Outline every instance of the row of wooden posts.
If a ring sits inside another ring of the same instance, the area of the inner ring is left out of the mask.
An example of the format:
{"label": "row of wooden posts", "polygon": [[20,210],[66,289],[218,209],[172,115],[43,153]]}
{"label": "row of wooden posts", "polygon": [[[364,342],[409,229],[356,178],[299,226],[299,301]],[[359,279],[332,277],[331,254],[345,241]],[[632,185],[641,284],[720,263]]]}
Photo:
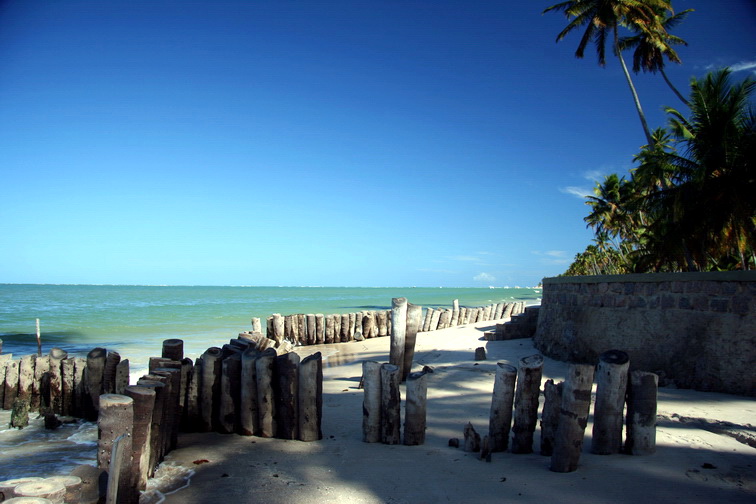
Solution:
{"label": "row of wooden posts", "polygon": [[[117,353],[98,348],[91,350],[86,359],[68,359],[55,348],[49,356],[27,356],[1,368],[5,371],[3,405],[15,408],[19,403],[48,414],[69,415],[98,420],[98,467],[108,474],[110,491],[114,493],[115,502],[138,502],[139,490],[144,490],[148,479],[167,453],[176,447],[178,431],[209,431],[312,441],[322,439],[322,355],[318,352],[305,358],[287,350],[291,345],[278,345],[259,333],[242,333],[221,348],[210,347],[195,361],[183,357],[183,340],[171,339],[164,341],[161,357],[150,357],[148,374],[139,379],[135,385],[129,385],[128,360],[121,361]],[[33,377],[41,371],[40,380],[24,379],[21,388],[17,376],[6,369],[22,369],[21,377]],[[49,386],[69,382],[71,386]],[[69,373],[69,361],[74,372]],[[114,445],[119,447],[114,457]]]}
{"label": "row of wooden posts", "polygon": [[[545,400],[541,416],[541,454],[551,457],[550,470],[557,472],[571,472],[577,469],[589,415],[594,377],[596,382],[596,400],[594,405],[591,453],[604,455],[623,452],[635,455],[647,455],[655,452],[655,435],[658,377],[653,373],[637,370],[629,372],[629,358],[626,352],[611,350],[601,354],[598,364],[570,364],[565,381],[555,384],[553,380],[546,380],[543,391]],[[488,458],[491,452],[511,451],[516,454],[531,453],[537,420],[543,363],[543,357],[537,354],[520,359],[518,368],[507,362],[497,363],[490,413],[488,435],[478,444],[479,437],[470,424],[465,430],[465,450],[481,452],[481,458]],[[623,444],[623,422],[626,434]]]}
{"label": "row of wooden posts", "polygon": [[[379,310],[327,315],[321,314],[296,314],[288,315],[274,314],[266,318],[266,337],[279,343],[286,341],[294,345],[328,344],[388,336],[392,331],[392,323],[391,310]],[[479,307],[460,307],[458,300],[453,300],[453,308],[427,308],[417,331],[427,332],[477,322],[502,319],[522,313],[524,309],[524,302],[497,303]],[[253,332],[261,332],[261,322],[259,318],[252,318]]]}

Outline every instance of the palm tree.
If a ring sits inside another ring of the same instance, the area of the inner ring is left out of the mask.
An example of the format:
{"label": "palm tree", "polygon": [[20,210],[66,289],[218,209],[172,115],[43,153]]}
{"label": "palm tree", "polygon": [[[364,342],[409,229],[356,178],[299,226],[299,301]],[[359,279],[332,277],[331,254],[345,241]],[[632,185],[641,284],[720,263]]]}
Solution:
{"label": "palm tree", "polygon": [[544,10],[544,13],[552,11],[562,11],[571,22],[558,34],[556,41],[559,42],[575,29],[586,26],[575,54],[577,58],[582,58],[589,42],[593,41],[597,50],[599,64],[604,67],[607,40],[610,34],[613,36],[613,53],[618,57],[632,95],[648,144],[654,143],[635,87],[621,53],[618,32],[619,26],[629,26],[642,32],[664,34],[664,29],[657,14],[661,11],[673,11],[670,2],[666,0],[571,0],[556,4]]}
{"label": "palm tree", "polygon": [[739,83],[733,83],[728,68],[708,75],[701,81],[693,78],[691,82],[690,114],[688,118],[673,108],[665,109],[670,116],[670,130],[682,149],[682,154],[671,154],[670,159],[679,174],[680,183],[665,199],[666,208],[678,210],[678,218],[686,236],[690,236],[699,245],[694,251],[698,260],[717,263],[735,255],[743,269],[747,270],[756,250],[756,157],[756,118],[751,103],[756,87],[756,82],[750,77]]}
{"label": "palm tree", "polygon": [[669,62],[682,63],[672,45],[687,45],[687,42],[679,37],[670,34],[669,30],[673,28],[689,14],[694,9],[689,9],[670,15],[663,9],[658,12],[659,22],[665,31],[660,32],[645,31],[633,26],[629,27],[637,33],[630,37],[624,37],[620,39],[619,46],[621,50],[634,48],[633,59],[633,71],[636,75],[639,71],[655,73],[660,72],[665,81],[670,88],[683,103],[687,105],[687,101],[671,82],[664,71],[665,57]]}

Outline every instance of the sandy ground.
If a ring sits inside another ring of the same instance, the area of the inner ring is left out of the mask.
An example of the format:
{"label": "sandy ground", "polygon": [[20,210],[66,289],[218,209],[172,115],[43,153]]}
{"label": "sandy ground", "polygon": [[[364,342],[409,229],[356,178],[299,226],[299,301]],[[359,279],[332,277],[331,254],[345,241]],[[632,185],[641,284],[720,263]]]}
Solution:
{"label": "sandy ground", "polygon": [[[463,426],[470,421],[481,435],[486,435],[496,361],[506,360],[516,363],[519,358],[536,353],[531,340],[487,342],[482,339],[483,331],[493,328],[489,322],[419,334],[414,367],[433,366],[428,388],[427,438],[423,446],[369,444],[362,442],[362,390],[358,389],[362,359],[388,361],[389,338],[321,347],[324,352],[339,352],[329,358],[324,369],[323,440],[313,443],[216,434],[189,434],[180,436],[178,449],[168,455],[166,467],[177,466],[194,470],[187,487],[165,497],[167,503],[393,503],[475,503],[506,502],[541,503],[671,503],[756,502],[756,449],[747,444],[756,445],[756,399],[667,388],[659,389],[657,453],[651,456],[595,455],[589,453],[592,424],[587,427],[583,452],[577,472],[562,474],[548,471],[549,458],[539,455],[541,429],[536,429],[534,454],[494,453],[490,464],[475,455],[447,445],[450,438],[463,438]],[[566,363],[545,359],[544,379],[564,380]],[[488,360],[474,362],[474,348],[485,346]]]}

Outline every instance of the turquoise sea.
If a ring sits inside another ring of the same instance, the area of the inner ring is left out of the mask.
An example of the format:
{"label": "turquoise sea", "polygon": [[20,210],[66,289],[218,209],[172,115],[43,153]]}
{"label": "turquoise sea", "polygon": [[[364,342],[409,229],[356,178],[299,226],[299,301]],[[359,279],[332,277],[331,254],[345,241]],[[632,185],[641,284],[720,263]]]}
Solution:
{"label": "turquoise sea", "polygon": [[184,339],[186,356],[195,358],[210,346],[220,346],[242,331],[251,329],[251,318],[260,317],[265,328],[265,318],[274,313],[288,314],[303,313],[344,313],[390,308],[392,297],[406,297],[410,302],[427,307],[449,307],[455,298],[464,306],[481,306],[493,303],[521,300],[531,305],[539,302],[540,290],[527,288],[356,288],[334,287],[236,287],[71,285],[28,285],[0,284],[0,337],[3,341],[3,353],[24,354],[36,352],[36,318],[40,319],[43,353],[55,346],[81,356],[98,346],[119,352],[123,358],[131,359],[132,368],[144,365],[148,357],[160,354],[162,341],[169,338]]}

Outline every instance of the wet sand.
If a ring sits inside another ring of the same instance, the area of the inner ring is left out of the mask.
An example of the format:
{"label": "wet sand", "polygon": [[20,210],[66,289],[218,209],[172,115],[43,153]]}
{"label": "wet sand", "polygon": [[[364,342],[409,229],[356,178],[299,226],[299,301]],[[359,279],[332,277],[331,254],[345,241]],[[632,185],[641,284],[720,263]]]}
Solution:
{"label": "wet sand", "polygon": [[[360,503],[517,502],[548,503],[623,502],[750,503],[756,501],[756,449],[745,443],[755,438],[756,400],[739,396],[663,388],[659,390],[657,453],[651,456],[593,455],[589,451],[592,423],[588,425],[580,466],[576,472],[564,474],[549,472],[549,458],[540,455],[540,430],[536,428],[533,454],[494,453],[490,464],[475,455],[447,445],[450,438],[462,438],[464,425],[470,421],[481,435],[486,435],[496,361],[506,360],[516,363],[519,358],[536,353],[531,340],[483,342],[483,331],[492,328],[490,321],[476,324],[419,334],[414,369],[427,364],[435,369],[428,383],[428,409],[426,443],[420,446],[369,444],[362,442],[362,390],[358,389],[362,359],[388,361],[389,338],[383,338],[328,346],[325,351],[332,353],[324,365],[323,440],[312,443],[217,434],[185,434],[179,437],[179,448],[168,455],[165,465],[175,474],[193,471],[187,487],[164,497],[167,503]],[[544,378],[563,379],[567,364],[545,359]],[[487,361],[474,362],[474,349],[480,346],[486,347]],[[144,495],[146,501],[157,501],[159,494]],[[161,490],[171,489],[163,477]]]}

